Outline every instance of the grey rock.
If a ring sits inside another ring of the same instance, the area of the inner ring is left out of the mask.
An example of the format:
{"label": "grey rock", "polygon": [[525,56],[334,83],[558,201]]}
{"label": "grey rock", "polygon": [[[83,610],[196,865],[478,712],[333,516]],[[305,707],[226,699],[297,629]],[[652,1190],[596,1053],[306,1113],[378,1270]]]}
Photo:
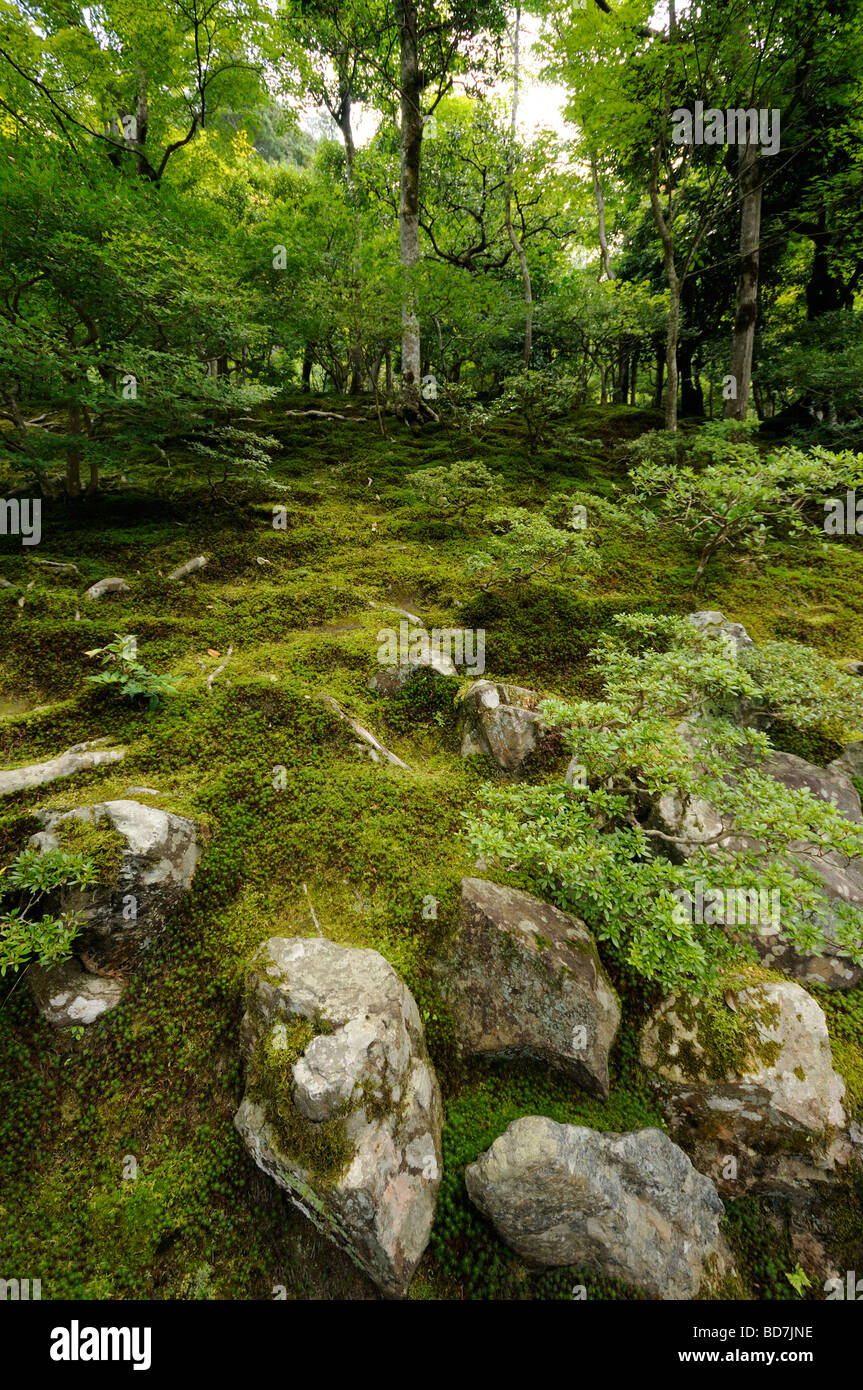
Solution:
{"label": "grey rock", "polygon": [[729,1270],[728,1254],[718,1228],[725,1210],[712,1181],[698,1173],[682,1150],[658,1129],[647,1129],[621,1134],[556,1123],[542,1116],[517,1119],[464,1174],[470,1199],[493,1224],[501,1238],[531,1266],[580,1265],[643,1289],[651,1297],[670,1300],[694,1299],[707,1284],[720,1280]]}
{"label": "grey rock", "polygon": [[826,772],[834,772],[849,777],[863,777],[863,741],[857,741],[846,745],[839,757],[827,765]]}
{"label": "grey rock", "polygon": [[620,1020],[619,1004],[600,962],[592,935],[580,920],[528,894],[477,878],[462,879],[459,922],[453,942],[447,944],[446,959],[438,966],[443,991],[453,1019],[460,1047],[465,1055],[524,1058],[543,1062],[597,1096],[608,1096],[608,1057]]}
{"label": "grey rock", "polygon": [[[246,1065],[246,1091],[234,1121],[257,1165],[288,1193],[292,1201],[329,1238],[345,1249],[387,1297],[404,1297],[430,1236],[441,1173],[442,1107],[437,1083],[427,1059],[422,1024],[414,999],[394,970],[376,951],[339,946],[325,938],[289,939],[276,937],[266,942],[255,956],[248,979],[247,1010],[241,1026],[241,1046]],[[291,1069],[292,1091],[289,1098],[267,1086],[269,1061],[287,1042],[289,1029],[306,1020],[316,1031]],[[312,1145],[324,1124],[339,1134],[348,1154],[340,1172],[322,1172],[297,1136],[304,1134]]]}
{"label": "grey rock", "polygon": [[130,587],[122,577],[108,577],[95,583],[86,590],[84,595],[85,599],[92,601],[100,599],[106,595],[111,594],[130,592]]}
{"label": "grey rock", "polygon": [[78,772],[121,761],[125,756],[125,748],[103,748],[108,739],[102,738],[74,745],[62,754],[45,762],[0,772],[0,796],[39,786],[52,781],[73,775]]}
{"label": "grey rock", "polygon": [[43,853],[59,845],[58,831],[63,824],[76,820],[96,826],[104,822],[126,841],[116,883],[62,891],[59,903],[60,911],[77,913],[82,921],[82,932],[72,948],[87,955],[100,968],[128,968],[162,931],[190,887],[201,852],[195,822],[131,800],[116,800],[63,812],[47,811],[39,815],[44,828],[31,838],[30,845]]}
{"label": "grey rock", "polygon": [[88,1025],[119,1003],[125,988],[123,981],[117,978],[103,977],[86,971],[79,961],[73,959],[47,969],[32,963],[26,973],[36,1005],[41,1015],[51,1024],[57,1026]]}
{"label": "grey rock", "polygon": [[[701,1139],[726,1141],[726,1153],[739,1141],[763,1153],[799,1140],[823,1139],[829,1128],[840,1128],[846,1123],[842,1105],[845,1083],[834,1071],[826,1019],[818,1003],[797,982],[785,981],[734,984],[731,995],[745,1045],[718,1057],[710,1041],[715,1031],[702,1000],[670,996],[663,1000],[643,1028],[639,1056],[663,1099],[663,1110],[675,1137],[687,1136],[687,1147]],[[710,1004],[712,1010],[731,1008],[727,1001]]]}
{"label": "grey rock", "polygon": [[730,621],[719,611],[698,611],[688,615],[688,621],[700,630],[712,635],[723,635],[736,653],[755,646],[754,642],[741,624]]}
{"label": "grey rock", "polygon": [[548,729],[536,708],[542,697],[535,691],[482,679],[470,686],[459,706],[459,729],[461,736],[461,756],[466,757],[484,754],[490,755],[502,770],[510,773],[518,770],[527,757],[539,747]]}

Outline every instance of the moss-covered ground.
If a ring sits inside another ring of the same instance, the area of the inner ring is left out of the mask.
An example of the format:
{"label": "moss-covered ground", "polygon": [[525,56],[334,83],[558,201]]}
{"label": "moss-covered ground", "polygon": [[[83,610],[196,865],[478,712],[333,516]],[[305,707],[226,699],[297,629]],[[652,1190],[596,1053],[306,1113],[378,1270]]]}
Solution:
{"label": "moss-covered ground", "polygon": [[[34,811],[120,798],[134,785],[161,792],[151,803],[194,818],[204,826],[205,854],[188,901],[155,946],[118,1008],[76,1037],[41,1021],[24,986],[5,998],[0,1018],[0,1267],[6,1276],[42,1278],[43,1298],[269,1298],[280,1284],[291,1298],[375,1296],[371,1286],[254,1167],[231,1123],[244,1086],[238,1049],[244,962],[268,935],[314,933],[313,909],[326,936],[379,950],[405,978],[418,1001],[446,1104],[445,1167],[436,1228],[412,1289],[415,1298],[569,1298],[578,1284],[592,1297],[639,1297],[575,1269],[530,1275],[467,1203],[462,1169],[519,1115],[535,1113],[612,1130],[662,1123],[636,1062],[635,1028],[648,1002],[610,963],[627,1017],[613,1057],[611,1098],[602,1105],[541,1069],[461,1065],[426,962],[454,922],[460,878],[475,870],[461,835],[461,815],[490,768],[459,758],[451,689],[431,679],[390,700],[369,692],[380,628],[399,625],[398,607],[419,615],[425,626],[485,628],[487,676],[566,695],[595,690],[588,650],[621,610],[687,612],[696,551],[671,533],[607,532],[601,539],[603,569],[583,589],[538,579],[513,594],[481,594],[463,570],[472,537],[411,499],[403,475],[415,467],[453,462],[448,440],[432,427],[417,435],[392,422],[384,440],[374,419],[305,420],[273,410],[261,424],[281,441],[272,468],[281,490],[243,489],[227,502],[124,460],[125,477],[92,503],[44,505],[39,556],[4,538],[0,598],[0,750],[5,767],[44,759],[86,738],[105,736],[127,748],[125,761],[5,799],[0,807],[0,846],[6,863],[35,828]],[[836,659],[863,658],[863,571],[854,540],[788,542],[779,537],[761,569],[729,561],[711,565],[698,606],[721,609],[757,638],[798,638]],[[538,506],[554,491],[576,487],[608,497],[625,479],[624,442],[660,422],[649,411],[581,409],[538,458],[529,459],[516,424],[505,425],[468,451],[506,478],[506,504]],[[150,711],[86,682],[98,664],[84,654],[120,634],[136,634],[139,662],[181,679],[178,693]],[[863,1005],[858,991],[828,1008],[838,1055],[856,1108],[863,1102]],[[751,1286],[763,1297],[788,1296],[774,1248],[748,1208],[733,1212]],[[319,698],[331,696],[403,760],[406,770],[360,756],[352,732]],[[122,575],[131,591],[93,603],[83,589],[107,575]],[[173,568],[201,552],[209,565],[181,583],[166,578]],[[78,573],[49,570],[37,558],[76,564]],[[276,505],[287,507],[286,530],[271,525]]]}

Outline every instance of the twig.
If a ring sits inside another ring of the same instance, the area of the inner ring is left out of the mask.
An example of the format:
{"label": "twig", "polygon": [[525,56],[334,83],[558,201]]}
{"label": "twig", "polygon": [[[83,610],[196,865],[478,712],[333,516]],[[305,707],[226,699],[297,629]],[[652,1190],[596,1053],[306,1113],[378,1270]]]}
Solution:
{"label": "twig", "polygon": [[233,648],[229,646],[224,660],[221,665],[216,668],[207,679],[207,688],[209,693],[212,693],[213,683],[215,679],[225,668],[232,654]]}
{"label": "twig", "polygon": [[324,935],[321,928],[316,914],[310,898],[306,884],[303,881],[302,886],[316,930],[320,936]]}

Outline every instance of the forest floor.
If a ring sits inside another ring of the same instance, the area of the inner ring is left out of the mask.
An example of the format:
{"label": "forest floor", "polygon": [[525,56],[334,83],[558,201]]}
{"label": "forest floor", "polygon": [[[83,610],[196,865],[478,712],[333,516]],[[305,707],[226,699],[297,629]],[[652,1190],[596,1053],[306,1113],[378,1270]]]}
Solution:
{"label": "forest floor", "polygon": [[[477,538],[413,501],[403,482],[406,470],[455,461],[441,430],[416,435],[393,421],[386,441],[374,419],[322,420],[261,411],[262,427],[281,441],[271,472],[284,490],[232,505],[125,463],[129,479],[76,508],[45,504],[38,558],[76,564],[80,573],[51,572],[6,537],[1,571],[17,588],[0,590],[0,754],[5,767],[46,759],[83,740],[106,735],[129,749],[124,762],[3,799],[0,844],[4,864],[36,828],[35,811],[122,798],[133,785],[157,789],[153,804],[203,824],[207,848],[190,894],[117,1008],[77,1038],[48,1026],[22,986],[0,1007],[0,1271],[42,1279],[43,1298],[271,1298],[281,1284],[290,1298],[374,1298],[375,1289],[254,1166],[231,1122],[243,1090],[238,1044],[244,966],[255,947],[271,935],[314,935],[313,907],[324,934],[339,942],[378,949],[416,996],[445,1101],[444,1176],[433,1237],[411,1289],[412,1298],[570,1298],[577,1282],[593,1297],[639,1297],[577,1269],[531,1275],[467,1202],[463,1168],[519,1115],[536,1114],[610,1130],[664,1125],[635,1059],[637,1026],[650,1000],[629,979],[615,979],[625,1001],[608,1102],[592,1100],[542,1068],[461,1064],[427,963],[454,925],[460,878],[475,871],[462,831],[462,814],[494,769],[482,760],[460,758],[451,682],[421,681],[393,700],[371,693],[381,627],[398,628],[399,616],[371,604],[407,609],[431,627],[484,628],[487,677],[562,695],[597,693],[588,653],[618,612],[720,609],[757,639],[803,640],[833,659],[863,659],[863,572],[853,540],[771,540],[763,566],[715,561],[694,603],[688,591],[698,554],[670,532],[602,534],[602,569],[581,588],[538,580],[507,595],[481,593],[462,567]],[[529,459],[516,425],[502,425],[468,452],[505,477],[507,505],[539,506],[554,491],[575,487],[609,497],[626,482],[625,441],[662,423],[657,414],[620,407],[574,411],[551,446]],[[786,1278],[798,1258],[753,1201],[730,1203],[727,1227],[756,1298],[796,1298]],[[153,711],[135,709],[85,680],[98,668],[85,654],[121,633],[135,633],[142,664],[183,678],[178,693]],[[824,1000],[856,1105],[863,1101],[863,998],[859,987],[845,1001]],[[320,702],[333,697],[405,762],[407,770],[361,757],[351,730]],[[131,592],[87,603],[82,590],[107,574],[124,576]],[[823,765],[839,748],[812,735],[787,747]],[[198,553],[209,565],[180,583],[165,576]],[[287,507],[287,530],[273,529],[273,506]],[[137,1181],[122,1179],[128,1155],[138,1160]],[[231,648],[232,656],[207,693],[206,682]],[[438,899],[437,919],[422,915],[427,896]],[[349,411],[331,399],[303,403]],[[272,785],[278,767],[285,767],[285,788]]]}

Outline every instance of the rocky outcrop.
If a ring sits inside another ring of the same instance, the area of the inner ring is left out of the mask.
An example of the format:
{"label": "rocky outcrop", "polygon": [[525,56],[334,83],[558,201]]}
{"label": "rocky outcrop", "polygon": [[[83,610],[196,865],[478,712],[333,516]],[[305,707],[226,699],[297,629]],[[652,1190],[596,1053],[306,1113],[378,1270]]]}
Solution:
{"label": "rocky outcrop", "polygon": [[460,1048],[467,1055],[524,1058],[539,1061],[572,1078],[579,1086],[602,1098],[608,1095],[608,1057],[621,1018],[617,999],[601,965],[592,935],[580,920],[528,894],[473,877],[462,880],[459,924],[439,969],[444,994],[453,1019]]}
{"label": "rocky outcrop", "polygon": [[301,939],[272,938],[257,952],[247,983],[247,1010],[241,1027],[241,1046],[246,1065],[246,1091],[234,1121],[257,1165],[288,1193],[293,1202],[326,1235],[344,1248],[387,1297],[404,1297],[429,1238],[441,1174],[441,1102],[437,1083],[427,1059],[422,1023],[413,997],[389,964],[376,951],[339,946],[325,938]]}
{"label": "rocky outcrop", "polygon": [[87,770],[122,760],[126,750],[122,748],[104,748],[107,738],[100,738],[72,746],[62,754],[45,762],[24,767],[0,772],[0,796],[31,788]]}
{"label": "rocky outcrop", "polygon": [[517,1119],[464,1174],[470,1199],[493,1224],[501,1238],[531,1266],[578,1265],[643,1289],[650,1297],[672,1300],[693,1299],[710,1283],[715,1284],[729,1271],[728,1256],[718,1226],[725,1210],[712,1181],[698,1173],[682,1150],[660,1131],[651,1128],[624,1134],[599,1132],[538,1117]]}
{"label": "rocky outcrop", "polygon": [[[818,925],[824,936],[822,947],[810,953],[800,951],[775,924],[742,934],[754,945],[765,964],[804,982],[824,983],[833,988],[848,990],[863,977],[863,972],[838,945],[839,910],[850,906],[860,912],[860,940],[863,944],[863,858],[847,859],[835,851],[824,852],[802,843],[794,847],[789,857],[814,875],[823,894],[823,906]],[[754,842],[733,834],[733,816],[723,816],[716,807],[702,798],[692,798],[685,809],[677,796],[666,794],[657,798],[645,824],[668,835],[687,838],[691,845],[661,845],[661,849],[673,862],[682,863],[702,843],[717,842],[721,848],[734,852],[758,848]],[[862,823],[860,798],[848,775],[834,764],[822,769],[792,754],[774,751],[757,767],[793,791],[807,790],[813,797],[832,803],[845,818],[856,824]]]}
{"label": "rocky outcrop", "polygon": [[32,837],[29,844],[43,853],[61,846],[65,832],[75,832],[78,825],[115,836],[119,851],[115,871],[90,888],[64,890],[59,905],[63,913],[73,912],[82,920],[82,931],[74,946],[76,953],[86,955],[99,968],[128,969],[142,950],[146,950],[165,926],[190,887],[201,852],[195,822],[131,800],[116,800],[63,812],[48,811],[40,814],[44,829]]}
{"label": "rocky outcrop", "polygon": [[714,1138],[721,1132],[766,1151],[795,1141],[823,1138],[829,1128],[844,1125],[844,1082],[834,1071],[825,1014],[810,994],[793,981],[752,981],[744,974],[731,980],[724,996],[706,1000],[668,996],[649,1019],[641,1038],[640,1059],[660,1091],[664,1112],[674,1133]]}
{"label": "rocky outcrop", "polygon": [[460,703],[458,720],[462,757],[486,754],[491,756],[501,770],[510,773],[517,771],[528,757],[538,749],[548,729],[537,710],[542,697],[536,692],[515,686],[481,680],[471,685]]}

